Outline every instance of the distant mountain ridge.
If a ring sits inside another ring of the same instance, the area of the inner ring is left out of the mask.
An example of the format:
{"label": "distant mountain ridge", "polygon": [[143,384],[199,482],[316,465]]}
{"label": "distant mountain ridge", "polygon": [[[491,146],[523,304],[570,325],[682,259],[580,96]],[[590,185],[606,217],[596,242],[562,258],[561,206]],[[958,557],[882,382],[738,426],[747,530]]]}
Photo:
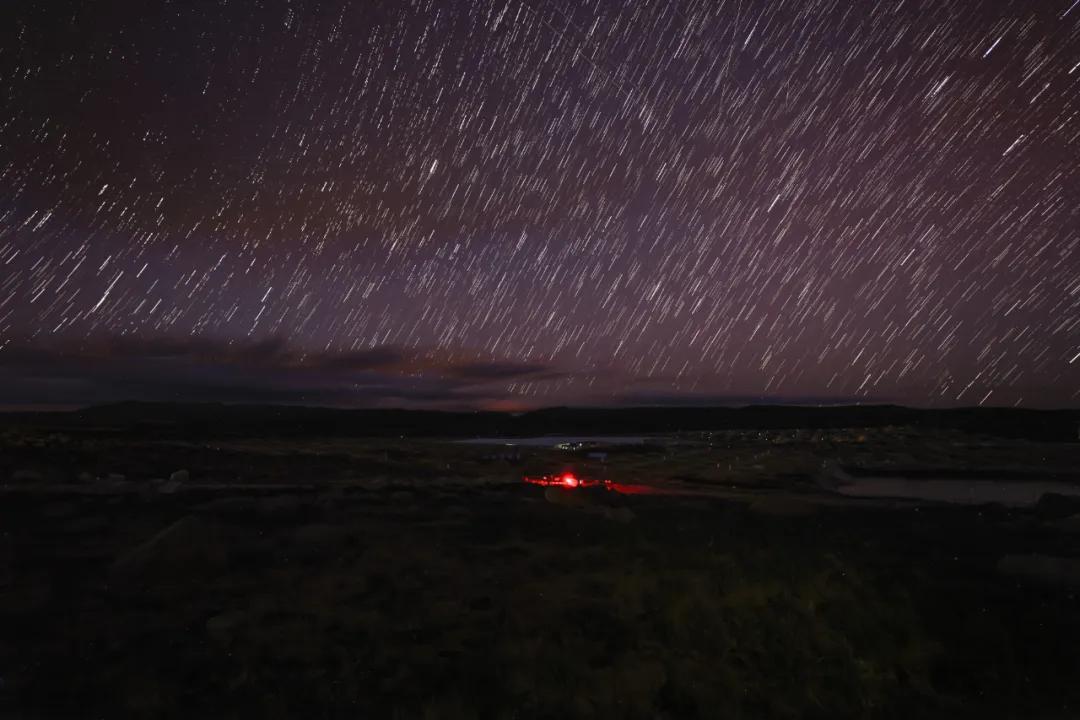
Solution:
{"label": "distant mountain ridge", "polygon": [[1037,410],[1006,408],[964,408],[930,409],[885,405],[811,406],[785,405],[752,405],[741,407],[632,407],[610,408],[556,407],[521,413],[486,411],[447,411],[391,409],[349,409],[286,405],[255,405],[124,402],[65,412],[0,414],[0,425],[31,425],[50,428],[156,436],[210,437],[263,436],[448,437],[457,438],[477,436],[515,437],[551,434],[607,434],[662,433],[738,429],[826,429],[901,425],[955,430],[1001,436],[1056,441],[1076,441],[1080,410]]}

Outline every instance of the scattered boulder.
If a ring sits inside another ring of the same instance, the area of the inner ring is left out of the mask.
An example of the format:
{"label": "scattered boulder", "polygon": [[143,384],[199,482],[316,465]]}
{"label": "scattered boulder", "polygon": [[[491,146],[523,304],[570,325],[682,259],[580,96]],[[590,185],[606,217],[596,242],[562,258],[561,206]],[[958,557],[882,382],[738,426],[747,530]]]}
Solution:
{"label": "scattered boulder", "polygon": [[837,490],[841,486],[852,484],[854,479],[839,463],[834,460],[825,460],[821,468],[816,477],[816,481],[818,485],[825,489],[833,491]]}
{"label": "scattered boulder", "polygon": [[180,484],[189,482],[190,479],[190,475],[189,471],[185,469],[181,469],[171,473],[168,479],[170,483],[175,483]]}
{"label": "scattered boulder", "polygon": [[1080,497],[1053,493],[1045,493],[1039,499],[1035,507],[1035,511],[1038,516],[1045,519],[1056,519],[1065,518],[1080,513]]}
{"label": "scattered boulder", "polygon": [[1057,585],[1080,586],[1080,558],[1059,557],[1035,554],[1010,554],[1002,557],[997,566],[999,572],[1005,575],[1048,584]]}
{"label": "scattered boulder", "polygon": [[92,483],[97,479],[92,473],[85,471],[81,471],[76,477],[77,482],[84,484]]}
{"label": "scattered boulder", "polygon": [[165,481],[160,478],[154,478],[147,482],[139,485],[138,490],[139,497],[145,501],[152,501],[156,499],[162,485]]}
{"label": "scattered boulder", "polygon": [[157,491],[161,494],[169,495],[174,494],[181,488],[182,483],[178,481],[169,479],[171,480],[160,483],[157,487]]}
{"label": "scattered boulder", "polygon": [[126,481],[126,475],[119,473],[109,473],[107,476],[107,481],[111,483],[122,483]]}

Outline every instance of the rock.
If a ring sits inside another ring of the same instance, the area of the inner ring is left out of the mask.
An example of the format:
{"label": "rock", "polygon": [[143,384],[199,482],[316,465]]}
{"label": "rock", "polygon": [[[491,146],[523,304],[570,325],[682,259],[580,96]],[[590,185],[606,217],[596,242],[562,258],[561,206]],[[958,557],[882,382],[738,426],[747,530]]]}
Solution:
{"label": "rock", "polygon": [[85,471],[81,471],[76,477],[77,482],[85,484],[92,483],[96,480],[95,476],[91,473]]}
{"label": "rock", "polygon": [[126,481],[126,476],[122,474],[118,473],[109,473],[107,476],[107,481],[111,483],[122,483]]}
{"label": "rock", "polygon": [[839,463],[834,460],[825,460],[820,470],[815,479],[818,485],[823,488],[832,491],[836,491],[839,487],[854,483],[854,478],[848,473],[843,468]]}
{"label": "rock", "polygon": [[224,570],[228,564],[226,544],[220,527],[193,516],[186,516],[168,526],[146,541],[116,559],[112,567],[114,572],[121,575],[183,580],[192,576],[203,576]]}
{"label": "rock", "polygon": [[168,479],[170,481],[168,482],[183,483],[189,482],[190,475],[187,469],[182,469],[171,473]]}
{"label": "rock", "polygon": [[170,480],[159,484],[157,488],[158,493],[169,495],[174,494],[181,488],[182,484],[180,481]]}
{"label": "rock", "polygon": [[1039,499],[1035,507],[1035,511],[1039,517],[1047,519],[1058,519],[1068,517],[1075,514],[1080,513],[1080,497],[1051,493],[1045,493]]}
{"label": "rock", "polygon": [[1059,557],[1035,554],[1021,555],[1010,554],[1002,557],[997,566],[999,572],[1005,575],[1055,585],[1080,586],[1080,558]]}

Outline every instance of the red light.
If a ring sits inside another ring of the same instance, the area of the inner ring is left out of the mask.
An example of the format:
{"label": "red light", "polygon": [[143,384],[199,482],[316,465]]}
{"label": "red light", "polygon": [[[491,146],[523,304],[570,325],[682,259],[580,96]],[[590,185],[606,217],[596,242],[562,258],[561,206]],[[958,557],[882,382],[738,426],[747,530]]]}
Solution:
{"label": "red light", "polygon": [[564,472],[550,475],[530,476],[523,476],[524,482],[545,487],[580,488],[601,487],[609,491],[627,495],[669,495],[692,496],[708,496],[712,494],[707,490],[699,490],[676,487],[660,487],[642,484],[634,484],[618,483],[602,479],[579,478],[571,472]]}
{"label": "red light", "polygon": [[550,475],[531,476],[525,475],[522,479],[527,483],[544,486],[556,486],[571,489],[575,489],[598,486],[607,486],[608,481],[583,478],[579,478],[573,472],[564,472]]}

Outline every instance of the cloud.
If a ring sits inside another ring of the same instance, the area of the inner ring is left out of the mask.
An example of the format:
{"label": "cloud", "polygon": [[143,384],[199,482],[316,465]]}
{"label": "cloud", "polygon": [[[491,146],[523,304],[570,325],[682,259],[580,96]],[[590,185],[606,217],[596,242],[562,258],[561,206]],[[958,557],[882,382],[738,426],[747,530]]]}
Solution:
{"label": "cloud", "polygon": [[490,362],[475,362],[456,365],[449,368],[449,374],[459,378],[473,380],[505,380],[550,378],[562,375],[553,371],[550,366],[536,363],[521,363],[509,361],[492,361]]}
{"label": "cloud", "polygon": [[356,351],[307,353],[299,350],[280,337],[241,343],[202,338],[190,338],[113,336],[77,344],[10,342],[0,350],[0,406],[80,406],[127,400],[191,402],[265,403],[387,407],[482,408],[507,400],[506,382],[527,378],[535,381],[562,376],[553,366],[496,359],[463,362],[433,352],[421,353],[387,345]]}
{"label": "cloud", "polygon": [[398,348],[390,346],[382,346],[368,350],[337,353],[328,353],[311,356],[304,362],[307,366],[330,370],[377,370],[404,369],[412,359],[413,355]]}

